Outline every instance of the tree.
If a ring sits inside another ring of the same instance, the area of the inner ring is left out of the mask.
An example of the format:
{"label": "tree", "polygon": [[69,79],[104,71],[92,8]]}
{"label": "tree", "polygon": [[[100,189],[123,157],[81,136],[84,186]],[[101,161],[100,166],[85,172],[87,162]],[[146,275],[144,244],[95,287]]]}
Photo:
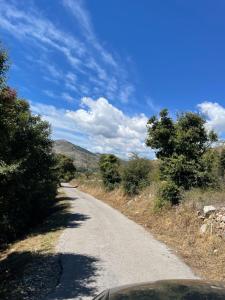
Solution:
{"label": "tree", "polygon": [[2,46],[0,42],[0,88],[1,90],[4,85],[6,80],[6,74],[9,67],[8,61],[8,57],[7,53]]}
{"label": "tree", "polygon": [[148,135],[146,140],[146,144],[156,150],[156,156],[161,159],[161,178],[165,180],[171,180],[176,184],[187,189],[193,186],[206,186],[210,184],[213,176],[206,176],[206,172],[210,170],[210,166],[206,164],[205,156],[212,142],[216,141],[217,137],[215,133],[212,131],[208,133],[205,128],[205,120],[198,114],[190,112],[184,113],[178,116],[176,121],[173,121],[168,115],[168,110],[162,110],[158,120],[155,116],[150,119],[147,126],[148,128]]}
{"label": "tree", "polygon": [[124,166],[122,174],[122,183],[125,193],[129,195],[134,195],[139,193],[141,189],[145,187],[149,184],[149,180],[150,164],[149,160],[143,158],[139,158],[137,155],[133,155],[129,162]]}
{"label": "tree", "polygon": [[72,159],[62,154],[57,154],[56,156],[57,162],[57,166],[58,176],[59,180],[64,181],[68,181],[72,180],[75,176],[76,172],[76,167],[75,167]]}
{"label": "tree", "polygon": [[160,113],[160,118],[158,119],[154,116],[150,118],[147,124],[148,131],[148,135],[146,141],[146,145],[156,150],[156,154],[157,158],[165,157],[169,157],[170,156],[174,153],[175,141],[175,128],[173,120],[168,116],[168,111],[167,109],[163,109]]}
{"label": "tree", "polygon": [[109,190],[111,190],[118,186],[121,181],[121,177],[119,171],[120,162],[118,158],[115,155],[111,154],[105,154],[101,155],[99,162],[100,171],[102,176],[104,186]]}
{"label": "tree", "polygon": [[0,74],[1,78],[0,99],[0,198],[0,243],[11,240],[27,230],[31,226],[39,222],[48,213],[51,206],[54,202],[57,185],[57,175],[55,171],[56,160],[52,150],[52,142],[50,138],[51,129],[48,123],[41,120],[40,116],[33,116],[29,108],[29,104],[24,100],[18,98],[16,91],[6,85],[5,80],[5,72],[7,69],[7,60],[5,54],[0,52]]}

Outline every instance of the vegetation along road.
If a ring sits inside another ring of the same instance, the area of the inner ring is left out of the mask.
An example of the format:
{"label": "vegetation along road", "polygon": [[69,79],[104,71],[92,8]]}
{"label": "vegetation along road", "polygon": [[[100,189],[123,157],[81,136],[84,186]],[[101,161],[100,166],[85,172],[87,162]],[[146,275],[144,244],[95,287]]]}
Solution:
{"label": "vegetation along road", "polygon": [[97,293],[107,288],[131,283],[176,278],[196,278],[190,269],[163,244],[154,239],[145,229],[133,222],[111,207],[89,195],[72,188],[69,184],[64,184],[64,191],[71,200],[71,220],[61,237],[57,246],[57,252],[61,254],[61,260],[62,272],[60,282],[55,291],[50,295],[48,299],[90,299]]}

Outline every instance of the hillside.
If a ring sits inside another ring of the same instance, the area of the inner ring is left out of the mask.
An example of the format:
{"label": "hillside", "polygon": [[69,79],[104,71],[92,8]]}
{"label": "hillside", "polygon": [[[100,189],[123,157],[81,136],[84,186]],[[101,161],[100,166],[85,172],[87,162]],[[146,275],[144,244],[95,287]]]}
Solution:
{"label": "hillside", "polygon": [[56,140],[54,143],[54,150],[56,153],[60,153],[65,155],[73,159],[74,163],[74,164],[78,169],[83,170],[92,170],[97,169],[98,165],[99,155],[91,152],[79,146],[73,144],[65,140]]}

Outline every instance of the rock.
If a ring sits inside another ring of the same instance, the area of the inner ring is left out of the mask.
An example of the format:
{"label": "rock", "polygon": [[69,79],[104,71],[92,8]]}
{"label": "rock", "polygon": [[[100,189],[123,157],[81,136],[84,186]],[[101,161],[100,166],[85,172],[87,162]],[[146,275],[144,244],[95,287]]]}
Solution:
{"label": "rock", "polygon": [[200,234],[205,234],[206,233],[208,228],[208,224],[203,224],[200,228]]}
{"label": "rock", "polygon": [[216,208],[214,206],[210,205],[211,206],[204,206],[203,210],[206,217],[207,216],[208,216],[212,213],[216,211]]}
{"label": "rock", "polygon": [[224,222],[225,222],[225,216],[222,216],[221,221]]}

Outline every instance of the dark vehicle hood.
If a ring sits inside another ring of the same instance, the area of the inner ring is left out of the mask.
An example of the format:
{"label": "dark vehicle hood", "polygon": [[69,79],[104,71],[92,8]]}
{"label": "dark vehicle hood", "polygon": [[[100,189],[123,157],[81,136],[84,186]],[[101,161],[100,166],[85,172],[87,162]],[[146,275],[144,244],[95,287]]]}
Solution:
{"label": "dark vehicle hood", "polygon": [[187,300],[225,300],[225,284],[215,282],[211,282],[195,280],[166,280],[162,281],[159,281],[148,283],[137,284],[125,286],[120,287],[107,290],[95,298],[97,300],[135,300]]}

